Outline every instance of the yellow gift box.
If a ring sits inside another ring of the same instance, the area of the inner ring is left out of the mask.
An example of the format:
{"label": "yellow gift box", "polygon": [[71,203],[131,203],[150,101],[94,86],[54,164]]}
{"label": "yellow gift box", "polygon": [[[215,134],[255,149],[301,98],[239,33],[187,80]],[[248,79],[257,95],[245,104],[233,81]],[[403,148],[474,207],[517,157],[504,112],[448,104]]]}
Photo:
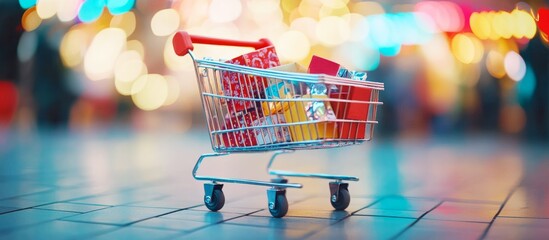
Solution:
{"label": "yellow gift box", "polygon": [[[300,82],[286,81],[279,80],[275,78],[269,78],[268,80],[269,84],[265,91],[266,98],[274,100],[279,99],[283,99],[292,98],[299,95],[303,95],[300,91],[306,88],[299,86]],[[271,115],[282,112],[288,108],[288,102],[278,101],[265,101],[261,103],[262,105],[263,112],[265,116]],[[271,68],[269,69],[284,72],[289,72],[302,73],[307,72],[305,68],[296,63],[293,63],[284,65]]]}
{"label": "yellow gift box", "polygon": [[[312,101],[296,101],[284,102],[288,104],[288,108],[283,110],[284,115],[287,123],[291,124],[293,123],[298,125],[290,125],[289,127],[292,141],[302,141],[324,139],[330,139],[337,138],[336,122],[329,122],[329,120],[336,120],[336,117],[332,108],[328,101],[320,101],[314,99],[327,99],[327,95],[303,95],[302,99],[310,98]],[[307,123],[312,121],[322,121],[318,123]]]}

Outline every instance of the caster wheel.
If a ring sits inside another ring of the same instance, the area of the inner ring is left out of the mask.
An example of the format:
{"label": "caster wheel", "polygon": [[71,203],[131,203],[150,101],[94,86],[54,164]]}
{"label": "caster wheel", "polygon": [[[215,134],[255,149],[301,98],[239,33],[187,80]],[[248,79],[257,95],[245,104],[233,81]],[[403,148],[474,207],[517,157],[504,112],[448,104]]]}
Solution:
{"label": "caster wheel", "polygon": [[225,201],[224,193],[219,189],[215,189],[212,194],[211,199],[209,196],[205,196],[204,199],[205,206],[210,210],[215,212],[216,211],[220,210],[224,205]]}
{"label": "caster wheel", "polygon": [[276,196],[276,207],[273,209],[272,210],[269,206],[269,210],[272,216],[276,218],[280,218],[286,215],[288,211],[288,202],[286,196],[281,194]]}
{"label": "caster wheel", "polygon": [[339,189],[339,193],[336,201],[336,195],[332,195],[331,199],[330,200],[331,204],[334,208],[336,210],[341,211],[339,210],[344,210],[349,206],[351,197],[349,192],[348,189],[344,188],[340,188],[342,189]]}
{"label": "caster wheel", "polygon": [[275,183],[288,183],[288,179],[282,178],[274,178],[270,180],[272,181],[270,182]]}

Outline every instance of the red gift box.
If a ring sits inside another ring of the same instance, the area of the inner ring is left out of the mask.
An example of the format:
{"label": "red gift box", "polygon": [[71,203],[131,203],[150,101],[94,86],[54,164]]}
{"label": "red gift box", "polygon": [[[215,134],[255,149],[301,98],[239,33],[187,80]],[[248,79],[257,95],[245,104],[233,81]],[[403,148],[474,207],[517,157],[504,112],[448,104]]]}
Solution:
{"label": "red gift box", "polygon": [[[226,96],[249,98],[264,98],[264,89],[267,84],[267,79],[262,77],[255,77],[248,75],[224,71],[222,75],[222,82],[224,94]],[[226,62],[229,63],[264,69],[279,66],[280,62],[274,47],[272,45],[240,56]],[[253,101],[239,100],[228,99],[227,102],[229,113],[237,113],[255,107]]]}
{"label": "red gift box", "polygon": [[[356,120],[366,121],[368,116],[369,104],[356,103],[340,102],[332,101],[331,104],[333,109],[336,114],[337,119]],[[317,56],[313,56],[308,71],[309,73],[320,74],[325,74],[334,76],[347,77],[347,73],[348,71],[339,64]],[[369,101],[371,98],[371,89],[345,86],[338,86],[338,89],[334,92],[330,91],[329,97],[335,99],[339,99],[365,101]],[[346,139],[364,139],[365,137],[366,123],[348,123],[338,122],[339,138]]]}
{"label": "red gift box", "polygon": [[338,76],[338,73],[341,68],[340,64],[331,61],[315,55],[313,55],[310,64],[308,68],[308,72],[312,74],[325,74],[333,76]]}
{"label": "red gift box", "polygon": [[252,128],[254,121],[255,121],[262,117],[261,111],[250,110],[246,112],[240,112],[236,114],[231,114],[230,116],[226,116],[225,121],[225,125],[222,130],[246,128],[242,130],[237,130],[221,134],[225,147],[237,147],[254,146],[258,145],[255,132]]}
{"label": "red gift box", "polygon": [[[337,119],[358,120],[366,121],[368,117],[369,104],[357,103],[339,102],[333,101],[331,104],[333,109],[336,114]],[[330,98],[337,99],[355,100],[362,101],[371,101],[371,89],[354,87],[348,87],[339,92],[330,93]],[[340,122],[338,125],[340,134],[338,138],[347,139],[365,139],[366,123],[346,123]],[[346,93],[344,90],[349,90]]]}

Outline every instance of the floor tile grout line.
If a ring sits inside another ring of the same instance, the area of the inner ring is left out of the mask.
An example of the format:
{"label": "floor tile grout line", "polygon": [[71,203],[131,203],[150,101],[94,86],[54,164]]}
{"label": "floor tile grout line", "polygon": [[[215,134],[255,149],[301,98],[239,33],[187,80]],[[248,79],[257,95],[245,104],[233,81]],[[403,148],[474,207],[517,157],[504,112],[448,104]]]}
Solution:
{"label": "floor tile grout line", "polygon": [[44,210],[36,207],[40,207],[49,205],[57,203],[60,203],[58,202],[53,202],[51,203],[39,204],[34,206],[22,208],[17,208],[13,210],[1,213],[0,214],[1,215],[15,212],[20,211],[32,209]]}
{"label": "floor tile grout line", "polygon": [[[59,217],[61,218],[57,218],[43,221],[30,224],[26,225],[18,226],[12,228],[1,230],[0,231],[0,236],[6,233],[12,232],[21,229],[30,227],[46,223],[56,221],[63,221],[62,219],[66,217]],[[72,216],[75,216],[79,214],[76,214]]]}
{"label": "floor tile grout line", "polygon": [[371,215],[357,214],[353,214],[353,216],[361,217],[359,216],[368,217],[377,217],[390,218],[407,219],[417,219],[413,217],[391,216],[383,215]]}
{"label": "floor tile grout line", "polygon": [[515,186],[509,193],[506,197],[504,201],[500,206],[500,207],[496,213],[491,220],[481,236],[480,235],[479,239],[485,239],[495,220],[499,215],[513,194],[515,193],[519,186]]}
{"label": "floor tile grout line", "polygon": [[[362,210],[372,206],[378,203],[388,197],[380,197],[380,198],[376,200],[371,203],[366,205],[366,206],[359,209],[355,211],[340,219],[334,219],[337,220],[332,223],[328,224],[328,226],[331,226],[343,221],[344,220],[352,216],[356,213]],[[320,232],[324,230],[325,229],[320,229],[317,231],[313,231],[310,233],[304,236],[303,239],[306,239],[315,235],[315,234]]]}
{"label": "floor tile grout line", "polygon": [[475,204],[487,204],[498,205],[502,203],[499,201],[480,200],[471,200],[465,199],[447,198],[442,198],[438,200],[440,200],[446,202],[466,203]]}
{"label": "floor tile grout line", "polygon": [[414,221],[409,225],[394,236],[389,239],[396,239],[406,232],[406,231],[412,227],[418,222],[425,216],[438,207],[443,203],[444,203],[444,201],[440,201],[440,202],[424,213],[420,216]]}
{"label": "floor tile grout line", "polygon": [[187,210],[189,208],[186,208],[182,209],[178,209],[165,213],[161,214],[146,218],[129,223],[124,226],[129,226],[137,223],[145,221],[150,219],[157,218],[167,215],[172,214],[178,212]]}
{"label": "floor tile grout line", "polygon": [[[0,214],[1,215],[30,209],[35,209],[44,210],[46,209],[42,209],[39,207],[61,203],[66,203],[83,205],[102,206],[106,206],[103,209],[111,207],[115,207],[112,205],[92,204],[84,203],[77,203],[69,202],[66,200],[60,200],[62,201],[57,201],[46,203],[36,205],[28,207],[22,208],[16,208],[13,210],[1,213]],[[12,208],[14,207],[9,207]]]}
{"label": "floor tile grout line", "polygon": [[[94,212],[107,209],[110,208],[116,207],[114,206],[105,206],[104,208],[96,209],[86,212],[76,212],[79,213],[78,215],[91,213]],[[50,210],[52,209],[45,209],[37,208],[33,207],[33,208],[43,210]],[[52,210],[54,211],[61,211],[59,210]]]}
{"label": "floor tile grout line", "polygon": [[[141,185],[137,186],[131,187],[123,187],[119,189],[115,189],[92,195],[87,195],[79,197],[63,200],[60,201],[71,201],[84,199],[89,198],[106,196],[114,194],[127,192],[129,191],[133,191],[146,188],[148,185],[144,187]],[[21,199],[22,197],[26,197],[51,192],[56,190],[52,188],[47,190],[18,195],[0,199],[0,201]],[[58,188],[61,189],[70,190],[74,188]],[[155,185],[150,185],[153,186]],[[73,187],[76,188],[78,187]]]}
{"label": "floor tile grout line", "polygon": [[[77,222],[95,224],[99,224],[110,225],[114,226],[125,227],[130,226],[136,223],[155,218],[182,211],[190,209],[188,208],[183,208],[181,209],[176,209],[172,211],[165,213],[142,219],[128,223],[122,224],[100,223],[102,222],[93,222],[78,220],[71,220],[70,218],[74,216],[65,217],[60,219],[58,219],[64,221]],[[90,211],[93,212],[101,210],[105,210],[103,209],[97,209],[99,210]],[[84,213],[83,213],[79,215],[86,214]],[[86,212],[89,213],[91,212]]]}
{"label": "floor tile grout line", "polygon": [[79,214],[88,213],[86,212],[79,212],[75,211],[63,210],[50,209],[40,208],[35,208],[33,207],[32,209],[42,210],[46,211],[59,212],[74,213],[77,215]]}
{"label": "floor tile grout line", "polygon": [[500,218],[504,218],[521,219],[534,219],[545,220],[549,220],[549,217],[532,217],[516,216],[497,216]]}

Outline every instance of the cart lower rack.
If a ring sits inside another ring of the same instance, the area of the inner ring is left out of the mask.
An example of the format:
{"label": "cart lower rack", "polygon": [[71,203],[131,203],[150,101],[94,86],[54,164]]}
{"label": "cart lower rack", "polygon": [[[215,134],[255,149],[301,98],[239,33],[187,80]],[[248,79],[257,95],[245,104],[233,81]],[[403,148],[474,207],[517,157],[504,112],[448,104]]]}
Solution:
{"label": "cart lower rack", "polygon": [[[336,210],[343,210],[348,207],[351,199],[346,181],[358,181],[358,177],[315,173],[302,173],[270,169],[277,156],[304,149],[325,149],[359,144],[372,139],[376,122],[377,107],[383,103],[379,101],[379,92],[385,88],[382,83],[355,80],[321,74],[310,74],[249,67],[208,59],[197,59],[193,53],[193,43],[248,47],[259,49],[272,46],[270,40],[262,39],[257,42],[252,42],[217,39],[191,35],[181,30],[174,36],[173,43],[175,52],[181,56],[189,54],[193,60],[203,107],[207,122],[213,153],[200,155],[192,173],[196,180],[208,181],[204,185],[204,202],[207,208],[213,211],[218,211],[224,206],[225,198],[222,190],[223,182],[267,186],[268,208],[273,217],[283,217],[289,211],[285,188],[302,188],[301,184],[288,182],[284,177],[309,177],[335,180],[329,183],[330,195],[330,202]],[[269,181],[260,181],[246,179],[196,175],[203,159],[222,156],[234,153],[248,153],[250,152],[274,152],[267,166],[268,173],[277,177]]]}

